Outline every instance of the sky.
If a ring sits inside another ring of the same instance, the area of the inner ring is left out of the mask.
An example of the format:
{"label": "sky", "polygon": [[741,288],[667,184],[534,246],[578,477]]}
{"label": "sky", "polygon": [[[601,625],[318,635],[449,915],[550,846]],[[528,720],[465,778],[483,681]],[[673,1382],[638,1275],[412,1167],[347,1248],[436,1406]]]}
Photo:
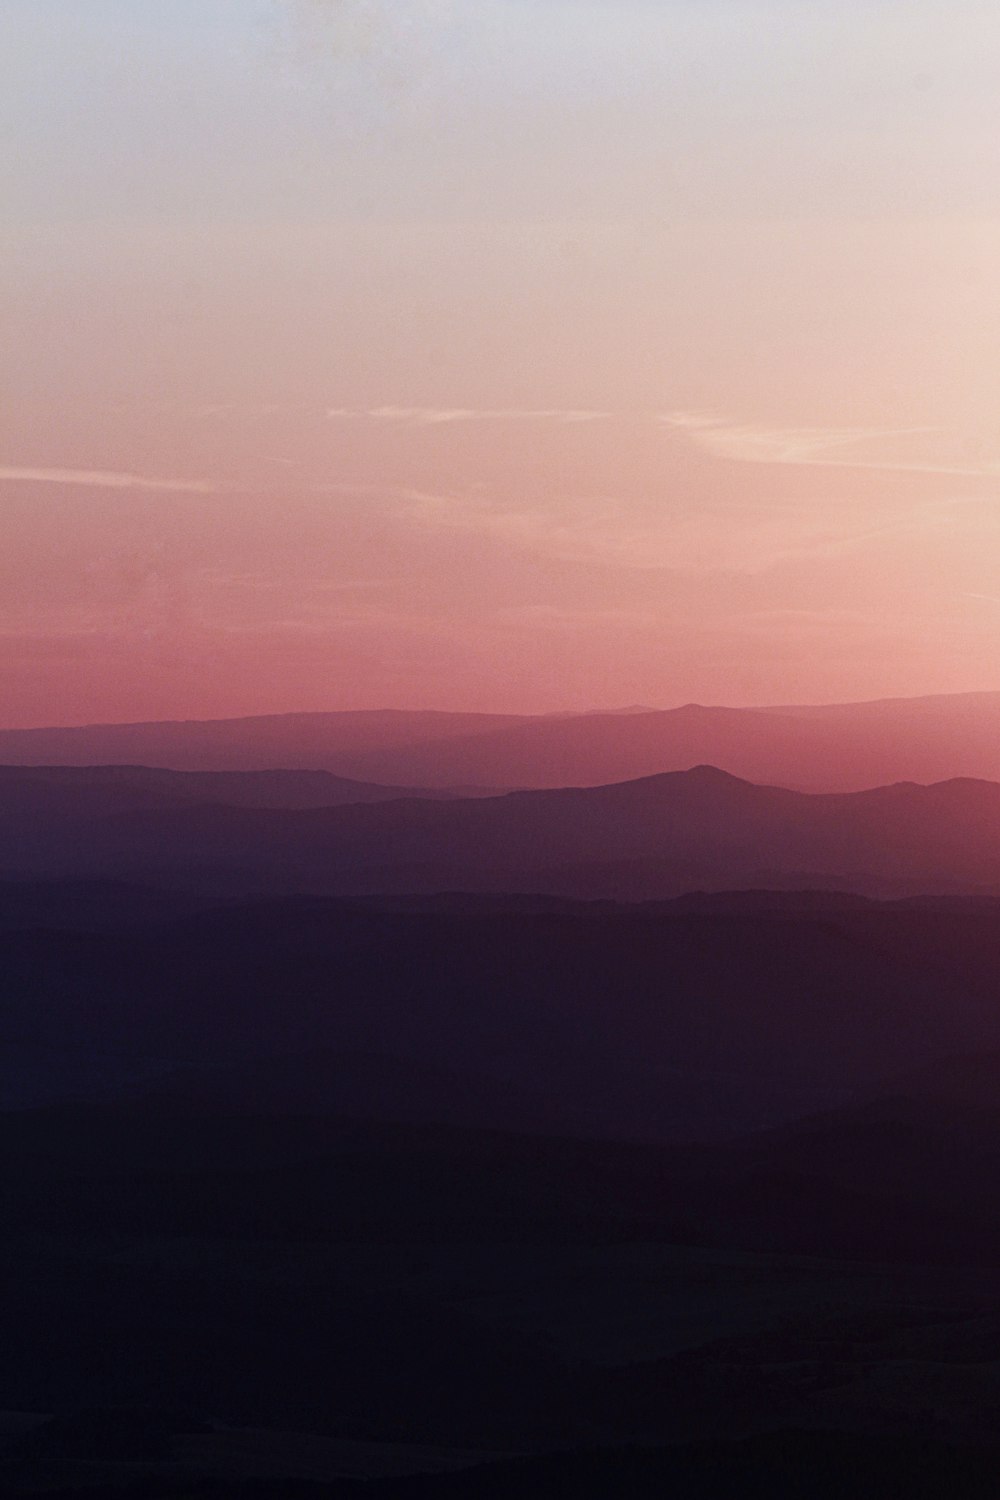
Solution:
{"label": "sky", "polygon": [[389,706],[544,712],[647,704],[817,702],[1000,687],[1000,10],[988,0],[278,0],[2,0],[0,29],[0,722],[12,726]]}

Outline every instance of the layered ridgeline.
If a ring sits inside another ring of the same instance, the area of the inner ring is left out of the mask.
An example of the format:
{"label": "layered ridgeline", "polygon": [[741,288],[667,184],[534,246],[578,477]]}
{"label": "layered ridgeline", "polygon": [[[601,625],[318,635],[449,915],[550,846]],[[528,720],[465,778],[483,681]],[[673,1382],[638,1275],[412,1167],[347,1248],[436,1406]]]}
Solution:
{"label": "layered ridgeline", "polygon": [[[97,1480],[165,1496],[202,1478],[290,1497],[307,1464],[317,1494],[783,1493],[990,1494],[995,1478],[1000,1231],[994,1200],[1000,1161],[1000,900],[948,894],[879,902],[832,885],[926,890],[995,883],[1000,786],[968,780],[821,796],[751,784],[709,767],[597,788],[443,800],[308,772],[196,774],[121,767],[7,769],[0,777],[0,1177],[0,1263],[11,1288],[0,1367],[0,1490],[75,1493]],[[615,894],[678,886],[692,893],[658,903],[574,902],[561,889]],[[460,1470],[401,1490],[341,1475]],[[804,887],[710,894],[692,887],[722,884]],[[340,887],[395,895],[288,895]]]}
{"label": "layered ridgeline", "polygon": [[903,780],[930,782],[960,776],[1000,781],[1000,693],[979,693],[830,706],[739,709],[693,705],[666,711],[639,708],[619,712],[542,716],[387,711],[288,715],[232,720],[133,724],[0,732],[0,764],[145,764],[192,770],[324,769],[348,778],[397,786],[525,788],[600,785],[708,763],[752,781],[818,791],[862,789]]}
{"label": "layered ridgeline", "polygon": [[268,892],[350,895],[456,892],[534,893],[593,899],[655,899],[700,889],[817,887],[883,897],[925,893],[991,893],[1000,891],[1000,784],[960,779],[927,786],[906,783],[850,794],[811,794],[747,783],[710,766],[602,787],[441,799],[364,786],[351,792],[314,776],[302,782],[295,773],[191,778],[151,771],[9,768],[0,775],[0,878],[123,879],[226,894]]}

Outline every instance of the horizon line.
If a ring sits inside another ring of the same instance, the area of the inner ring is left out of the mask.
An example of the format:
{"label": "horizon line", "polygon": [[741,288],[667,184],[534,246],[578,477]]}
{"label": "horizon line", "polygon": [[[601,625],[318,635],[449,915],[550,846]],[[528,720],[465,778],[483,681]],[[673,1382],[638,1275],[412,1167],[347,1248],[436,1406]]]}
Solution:
{"label": "horizon line", "polygon": [[689,711],[773,714],[874,707],[883,705],[980,698],[1000,698],[1000,687],[934,693],[881,695],[873,698],[791,703],[760,703],[738,704],[721,702],[703,703],[691,700],[665,707],[641,705],[536,711],[517,711],[494,709],[436,708],[381,706],[332,709],[288,710],[201,717],[190,716],[117,720],[90,720],[73,723],[45,723],[25,725],[0,725],[0,734],[6,735],[110,729],[123,729],[200,724],[234,724],[267,720],[328,718],[367,715],[454,717],[511,721],[624,717],[675,714]]}

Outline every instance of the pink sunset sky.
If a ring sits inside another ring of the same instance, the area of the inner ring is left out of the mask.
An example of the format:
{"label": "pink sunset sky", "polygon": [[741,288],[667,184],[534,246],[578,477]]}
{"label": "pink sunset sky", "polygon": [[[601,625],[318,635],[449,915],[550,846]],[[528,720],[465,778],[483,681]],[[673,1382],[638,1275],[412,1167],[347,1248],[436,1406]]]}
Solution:
{"label": "pink sunset sky", "polygon": [[1000,687],[1000,10],[912,0],[270,0],[7,0],[2,21],[3,223],[0,238],[0,723],[18,725],[383,706],[548,711],[647,703],[819,701]]}

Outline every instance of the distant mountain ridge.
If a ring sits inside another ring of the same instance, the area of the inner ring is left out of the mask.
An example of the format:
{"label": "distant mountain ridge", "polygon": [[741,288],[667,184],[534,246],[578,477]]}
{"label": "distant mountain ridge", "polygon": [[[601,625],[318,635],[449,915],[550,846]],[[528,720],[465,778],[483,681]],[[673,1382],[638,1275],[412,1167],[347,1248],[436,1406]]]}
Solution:
{"label": "distant mountain ridge", "polygon": [[839,705],[736,708],[691,704],[664,710],[631,707],[610,711],[532,716],[396,710],[274,715],[240,719],[11,730],[0,731],[0,764],[143,764],[202,771],[288,769],[325,770],[346,778],[394,786],[446,788],[596,786],[710,763],[753,782],[817,791],[858,790],[905,780],[927,783],[961,776],[1000,781],[1000,693],[977,693]]}

